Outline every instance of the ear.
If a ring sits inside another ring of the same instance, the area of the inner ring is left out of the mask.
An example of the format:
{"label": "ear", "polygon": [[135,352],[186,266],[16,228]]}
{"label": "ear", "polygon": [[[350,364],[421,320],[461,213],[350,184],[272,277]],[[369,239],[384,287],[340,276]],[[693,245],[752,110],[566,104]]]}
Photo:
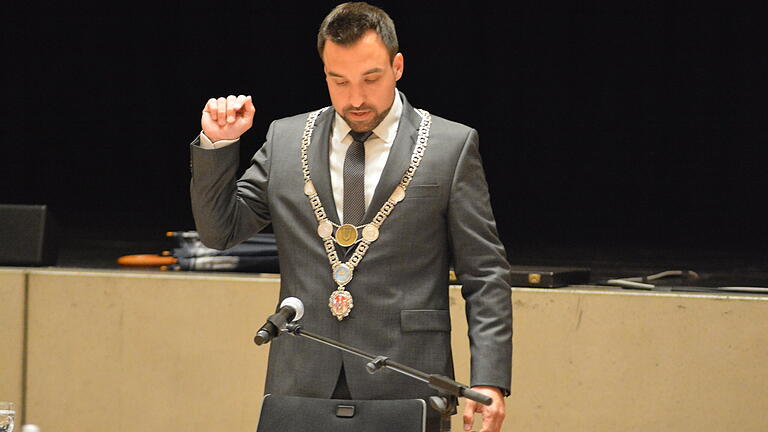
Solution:
{"label": "ear", "polygon": [[397,53],[394,58],[392,66],[395,73],[395,80],[397,81],[402,77],[404,69],[404,58],[402,53]]}

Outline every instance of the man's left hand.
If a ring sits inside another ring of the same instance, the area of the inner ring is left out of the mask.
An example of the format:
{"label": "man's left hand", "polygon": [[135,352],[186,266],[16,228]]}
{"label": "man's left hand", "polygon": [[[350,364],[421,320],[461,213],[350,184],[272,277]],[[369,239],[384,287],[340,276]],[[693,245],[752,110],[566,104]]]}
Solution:
{"label": "man's left hand", "polygon": [[464,430],[467,431],[471,430],[474,413],[480,413],[482,417],[482,428],[480,432],[500,432],[503,421],[505,417],[505,402],[503,394],[499,388],[490,386],[476,386],[471,389],[490,397],[493,403],[489,406],[484,405],[467,399],[463,415]]}

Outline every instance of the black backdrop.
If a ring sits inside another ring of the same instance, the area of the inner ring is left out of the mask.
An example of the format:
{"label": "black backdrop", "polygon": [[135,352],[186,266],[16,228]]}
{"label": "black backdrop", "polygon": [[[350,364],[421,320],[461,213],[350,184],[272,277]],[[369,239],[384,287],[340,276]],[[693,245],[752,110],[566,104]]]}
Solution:
{"label": "black backdrop", "polygon": [[[501,236],[510,249],[533,245],[636,244],[655,248],[682,247],[761,251],[768,235],[762,206],[768,181],[764,167],[768,141],[765,102],[768,65],[764,9],[672,2],[608,2],[602,5],[564,1],[532,5],[465,2],[460,5],[380,2],[396,22],[406,68],[399,87],[416,107],[477,127]],[[86,233],[114,231],[113,238],[161,236],[165,230],[194,228],[188,202],[188,143],[199,130],[199,112],[208,97],[233,93],[253,94],[258,110],[254,127],[245,137],[243,166],[261,143],[270,120],[328,105],[321,64],[314,47],[317,26],[334,2],[289,3],[252,1],[209,4],[184,2],[144,5],[128,2],[93,4],[56,2],[4,5],[0,174],[0,203],[45,203],[55,211],[67,231]]]}

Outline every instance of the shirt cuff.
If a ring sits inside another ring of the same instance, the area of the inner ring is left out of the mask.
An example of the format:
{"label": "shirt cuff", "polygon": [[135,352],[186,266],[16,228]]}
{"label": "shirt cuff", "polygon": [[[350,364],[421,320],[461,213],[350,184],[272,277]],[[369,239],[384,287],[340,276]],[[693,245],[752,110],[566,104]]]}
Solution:
{"label": "shirt cuff", "polygon": [[213,142],[202,132],[200,134],[200,147],[204,149],[216,149],[225,147],[229,145],[238,141],[238,139],[234,139],[232,140],[228,139],[220,140]]}

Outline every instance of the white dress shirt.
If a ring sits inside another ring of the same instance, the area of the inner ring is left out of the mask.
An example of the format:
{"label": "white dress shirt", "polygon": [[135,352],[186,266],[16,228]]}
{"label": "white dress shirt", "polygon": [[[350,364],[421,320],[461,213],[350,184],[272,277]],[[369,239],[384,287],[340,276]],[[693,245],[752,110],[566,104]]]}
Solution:
{"label": "white dress shirt", "polygon": [[[393,104],[389,112],[378,126],[373,129],[373,133],[365,143],[365,183],[364,192],[366,209],[370,204],[376,187],[379,181],[397,132],[402,111],[402,103],[398,92],[396,92]],[[344,119],[336,112],[334,122],[333,131],[331,136],[329,160],[331,181],[336,208],[339,218],[343,221],[344,194],[343,187],[343,170],[346,153],[349,147],[353,142],[353,138],[349,133],[351,129]]]}
{"label": "white dress shirt", "polygon": [[[366,209],[370,204],[376,187],[379,181],[389,155],[390,150],[396,136],[403,107],[399,92],[395,88],[395,97],[391,109],[379,125],[373,129],[373,133],[365,143],[365,185],[364,190]],[[344,200],[343,183],[343,167],[347,150],[354,140],[349,133],[351,129],[344,119],[336,112],[330,139],[329,154],[330,175],[334,201],[340,222],[343,222],[343,204]],[[200,138],[200,147],[208,149],[222,148],[238,140],[221,140],[213,142],[201,131]]]}

